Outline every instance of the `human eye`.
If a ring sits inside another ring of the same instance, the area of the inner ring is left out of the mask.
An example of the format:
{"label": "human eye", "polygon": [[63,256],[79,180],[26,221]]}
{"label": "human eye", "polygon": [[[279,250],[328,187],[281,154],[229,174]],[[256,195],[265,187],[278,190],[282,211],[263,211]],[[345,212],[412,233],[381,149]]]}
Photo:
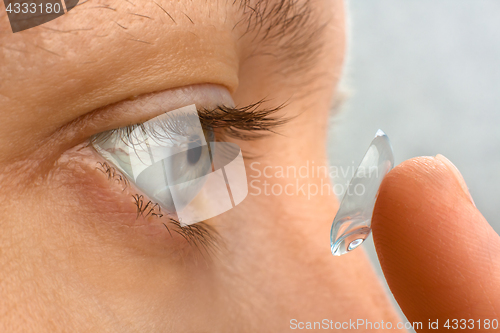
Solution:
{"label": "human eye", "polygon": [[[159,115],[140,123],[114,128],[90,136],[90,146],[105,160],[101,164],[107,170],[112,169],[120,174],[119,178],[124,180],[133,190],[133,200],[137,207],[138,218],[142,215],[153,215],[158,216],[169,232],[173,223],[176,232],[193,239],[195,243],[204,243],[215,231],[205,221],[232,208],[244,199],[247,186],[242,152],[239,146],[231,142],[234,138],[242,142],[259,139],[272,132],[287,120],[278,114],[282,106],[272,107],[264,107],[264,100],[247,106],[237,107],[222,103],[205,106],[201,103],[190,104],[179,108],[163,110]],[[227,172],[240,175],[237,181],[228,182]]]}
{"label": "human eye", "polygon": [[[100,155],[122,172],[125,177],[178,220],[177,212],[189,204],[202,189],[207,180],[207,175],[212,172],[213,165],[210,149],[210,143],[214,147],[215,135],[213,129],[201,124],[196,106],[192,104],[160,115],[143,123],[111,130],[94,135],[91,139],[91,144]],[[176,191],[172,192],[173,186],[177,186]]]}

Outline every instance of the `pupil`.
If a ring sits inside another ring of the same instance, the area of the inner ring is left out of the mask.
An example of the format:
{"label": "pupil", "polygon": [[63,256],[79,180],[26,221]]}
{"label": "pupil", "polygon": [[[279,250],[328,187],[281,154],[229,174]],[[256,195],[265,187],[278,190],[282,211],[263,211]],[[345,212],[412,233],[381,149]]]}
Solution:
{"label": "pupil", "polygon": [[201,156],[202,152],[202,147],[200,146],[201,142],[199,139],[195,139],[193,143],[192,143],[189,145],[196,146],[197,144],[197,147],[191,148],[187,151],[187,157],[188,163],[192,164],[196,164],[199,160]]}

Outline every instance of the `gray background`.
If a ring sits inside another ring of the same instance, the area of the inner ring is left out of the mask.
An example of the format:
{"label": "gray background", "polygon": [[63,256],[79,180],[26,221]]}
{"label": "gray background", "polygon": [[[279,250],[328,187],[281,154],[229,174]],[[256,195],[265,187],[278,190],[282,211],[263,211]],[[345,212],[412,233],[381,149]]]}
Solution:
{"label": "gray background", "polygon": [[[497,217],[500,211],[498,200],[500,196],[500,111],[500,6],[500,0],[384,0],[356,1],[347,1],[350,31],[348,58],[342,85],[351,94],[339,113],[332,118],[329,152],[331,164],[346,167],[358,164],[378,128],[384,129],[393,144],[396,165],[414,156],[443,154],[459,168],[467,183],[476,205],[496,231],[500,233],[500,221]],[[380,274],[371,237],[365,246]],[[332,181],[343,183],[347,180],[340,177]]]}

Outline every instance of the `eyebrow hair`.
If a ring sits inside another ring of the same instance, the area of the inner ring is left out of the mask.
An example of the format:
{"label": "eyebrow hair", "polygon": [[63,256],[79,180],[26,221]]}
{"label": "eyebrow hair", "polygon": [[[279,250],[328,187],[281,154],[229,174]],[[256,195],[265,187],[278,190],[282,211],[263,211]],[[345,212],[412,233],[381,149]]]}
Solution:
{"label": "eyebrow hair", "polygon": [[277,71],[284,75],[295,74],[306,71],[312,67],[322,50],[325,29],[327,21],[322,22],[317,17],[319,13],[314,11],[314,3],[310,0],[234,0],[233,5],[238,6],[242,16],[233,29],[240,27],[244,28],[243,35],[239,38],[243,38],[247,35],[253,35],[252,41],[259,45],[250,57],[261,55],[273,57],[278,64]]}
{"label": "eyebrow hair", "polygon": [[[276,63],[274,71],[284,75],[295,74],[306,71],[312,67],[322,50],[325,28],[328,20],[318,20],[319,11],[314,9],[314,0],[232,0],[232,6],[236,6],[241,18],[234,26],[232,30],[242,30],[240,39],[247,38],[252,42],[252,50],[246,59],[261,56],[271,57]],[[176,19],[154,0],[150,1],[157,6],[176,24]],[[57,32],[74,32],[72,31],[61,31],[47,27],[41,27],[47,30]],[[89,0],[81,0],[77,7],[84,5]],[[195,24],[185,12],[184,14],[191,22]],[[9,48],[5,45],[0,44],[0,48]],[[122,29],[128,29],[119,24],[115,21]],[[139,39],[135,41],[147,43]],[[136,12],[132,15],[141,15]]]}

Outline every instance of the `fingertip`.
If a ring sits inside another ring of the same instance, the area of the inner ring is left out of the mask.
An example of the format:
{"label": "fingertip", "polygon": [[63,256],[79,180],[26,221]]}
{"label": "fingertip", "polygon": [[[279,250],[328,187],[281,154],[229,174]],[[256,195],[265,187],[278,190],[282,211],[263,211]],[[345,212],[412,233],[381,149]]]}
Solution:
{"label": "fingertip", "polygon": [[494,275],[491,266],[500,267],[500,241],[498,236],[484,219],[471,201],[457,175],[442,158],[419,157],[402,162],[388,174],[381,185],[372,220],[373,237],[381,265],[390,287],[408,318],[417,318],[447,315],[454,311],[463,311],[458,309],[464,300],[479,302],[486,302],[484,293],[477,288],[478,281],[492,288],[494,292],[500,293],[498,267]]}

